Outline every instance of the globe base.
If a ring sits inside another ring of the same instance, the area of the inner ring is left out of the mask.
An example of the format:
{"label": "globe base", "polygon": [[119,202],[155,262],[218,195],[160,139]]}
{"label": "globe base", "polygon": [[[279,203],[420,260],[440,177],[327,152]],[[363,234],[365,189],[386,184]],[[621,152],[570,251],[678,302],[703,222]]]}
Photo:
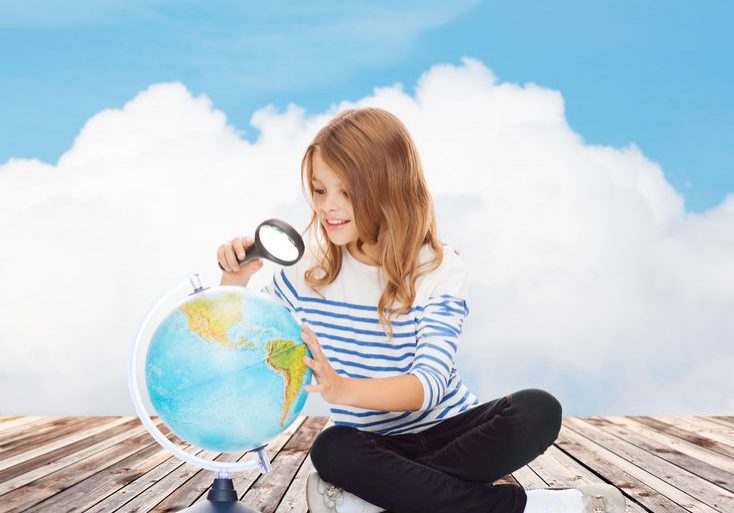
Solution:
{"label": "globe base", "polygon": [[216,502],[208,500],[180,511],[180,513],[261,513],[260,511],[250,507],[239,501],[231,502]]}
{"label": "globe base", "polygon": [[238,495],[233,485],[233,481],[229,478],[215,478],[207,496],[207,500],[183,510],[179,513],[261,513],[261,512],[244,504],[238,500]]}

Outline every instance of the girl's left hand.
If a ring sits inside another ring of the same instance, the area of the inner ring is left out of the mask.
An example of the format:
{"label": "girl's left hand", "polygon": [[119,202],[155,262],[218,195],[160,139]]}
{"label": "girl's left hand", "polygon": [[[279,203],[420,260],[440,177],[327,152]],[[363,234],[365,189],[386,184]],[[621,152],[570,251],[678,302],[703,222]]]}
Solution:
{"label": "girl's left hand", "polygon": [[303,331],[301,334],[302,338],[306,343],[313,357],[313,360],[307,356],[303,356],[303,362],[313,371],[318,385],[306,385],[305,390],[308,392],[319,392],[327,403],[337,404],[340,398],[344,384],[344,378],[335,372],[321,348],[317,338],[311,328],[305,324],[301,324]]}

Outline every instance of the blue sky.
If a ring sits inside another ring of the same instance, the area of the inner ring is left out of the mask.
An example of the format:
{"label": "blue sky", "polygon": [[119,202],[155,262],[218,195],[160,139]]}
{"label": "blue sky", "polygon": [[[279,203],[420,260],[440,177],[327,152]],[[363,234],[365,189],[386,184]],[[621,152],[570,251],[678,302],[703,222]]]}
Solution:
{"label": "blue sky", "polygon": [[332,103],[364,97],[374,88],[400,82],[410,92],[419,76],[435,63],[458,63],[462,55],[482,60],[503,81],[538,84],[562,92],[570,125],[589,143],[619,146],[636,143],[647,157],[661,165],[669,182],[685,197],[687,210],[699,212],[719,204],[728,191],[734,191],[734,92],[734,59],[730,58],[734,42],[730,26],[734,5],[726,1],[687,2],[675,1],[617,2],[608,1],[306,2],[223,2],[157,1],[65,2],[61,12],[55,2],[10,0],[0,4],[0,164],[12,157],[39,158],[52,164],[69,147],[87,119],[103,109],[119,107],[154,82],[182,81],[193,94],[206,94],[252,142],[258,135],[248,122],[254,110],[270,103],[282,111],[291,101],[312,112],[325,110]]}

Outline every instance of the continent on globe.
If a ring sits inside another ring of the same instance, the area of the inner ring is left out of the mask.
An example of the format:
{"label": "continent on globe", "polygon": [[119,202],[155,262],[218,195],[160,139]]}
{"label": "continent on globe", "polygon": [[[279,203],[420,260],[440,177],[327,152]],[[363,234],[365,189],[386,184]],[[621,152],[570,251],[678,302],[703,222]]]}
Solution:
{"label": "continent on globe", "polygon": [[255,344],[250,341],[246,341],[241,336],[239,341],[232,341],[227,334],[227,329],[236,323],[242,321],[241,304],[240,296],[235,293],[228,293],[221,297],[202,297],[191,301],[183,305],[181,309],[187,316],[190,330],[205,339],[217,341],[223,348],[232,349],[245,347],[254,348]]}
{"label": "continent on globe", "polygon": [[304,376],[308,368],[302,361],[303,357],[307,354],[305,344],[296,344],[293,340],[278,339],[267,342],[265,347],[266,351],[266,362],[268,366],[283,377],[285,381],[284,390],[283,411],[280,419],[280,424],[283,425],[290,409],[300,392]]}
{"label": "continent on globe", "polygon": [[284,305],[260,292],[249,290],[245,287],[224,286],[205,290],[178,303],[158,325],[148,345],[145,366],[145,382],[151,404],[164,423],[181,439],[203,449],[221,452],[237,452],[260,447],[280,433],[297,417],[308,397],[304,387],[311,380],[312,371],[303,361],[303,356],[309,354],[307,347],[300,339],[302,329],[297,319]]}

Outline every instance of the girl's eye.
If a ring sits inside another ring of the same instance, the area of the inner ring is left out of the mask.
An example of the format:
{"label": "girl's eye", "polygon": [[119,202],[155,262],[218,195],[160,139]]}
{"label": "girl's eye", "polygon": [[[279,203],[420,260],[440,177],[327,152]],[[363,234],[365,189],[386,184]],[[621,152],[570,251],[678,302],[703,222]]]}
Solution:
{"label": "girl's eye", "polygon": [[[314,192],[319,195],[323,195],[325,193],[324,189],[314,189]],[[348,193],[345,191],[343,191],[343,193],[345,197],[349,197]]]}

